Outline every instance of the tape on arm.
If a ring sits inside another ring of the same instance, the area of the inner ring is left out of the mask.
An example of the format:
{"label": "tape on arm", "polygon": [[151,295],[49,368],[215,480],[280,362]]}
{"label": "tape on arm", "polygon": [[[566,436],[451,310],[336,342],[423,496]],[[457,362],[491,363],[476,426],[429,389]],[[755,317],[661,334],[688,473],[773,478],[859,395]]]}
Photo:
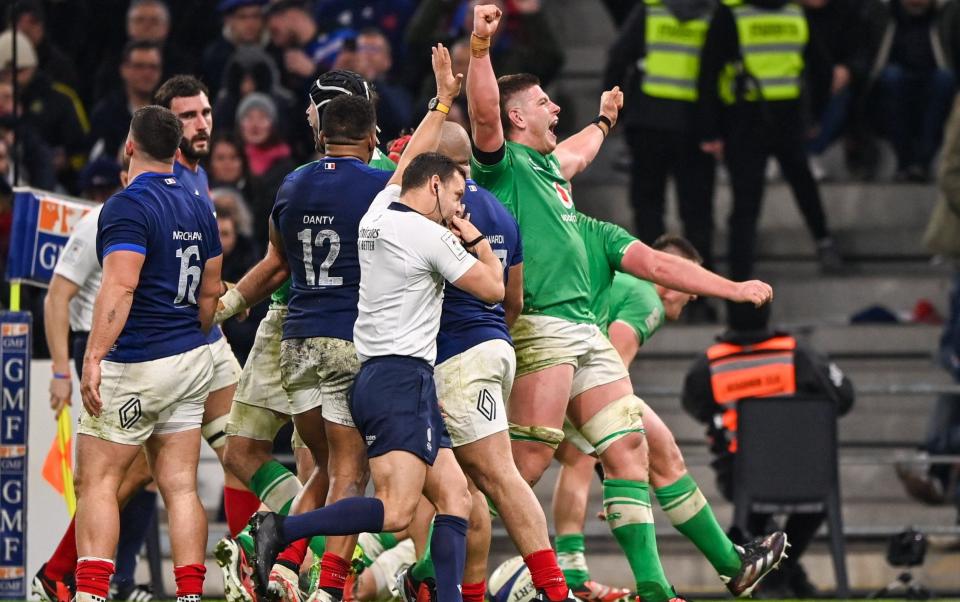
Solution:
{"label": "tape on arm", "polygon": [[219,324],[240,312],[248,308],[248,304],[240,292],[235,288],[230,288],[219,300],[217,310],[214,317],[214,323]]}

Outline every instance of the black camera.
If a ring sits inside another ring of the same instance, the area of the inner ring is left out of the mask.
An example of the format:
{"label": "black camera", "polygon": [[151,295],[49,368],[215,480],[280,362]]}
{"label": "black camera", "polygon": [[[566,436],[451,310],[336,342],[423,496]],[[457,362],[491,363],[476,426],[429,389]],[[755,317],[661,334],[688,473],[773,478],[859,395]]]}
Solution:
{"label": "black camera", "polygon": [[899,534],[892,536],[888,543],[887,560],[891,566],[900,567],[906,567],[919,566],[923,564],[927,548],[927,539],[924,534],[910,527]]}

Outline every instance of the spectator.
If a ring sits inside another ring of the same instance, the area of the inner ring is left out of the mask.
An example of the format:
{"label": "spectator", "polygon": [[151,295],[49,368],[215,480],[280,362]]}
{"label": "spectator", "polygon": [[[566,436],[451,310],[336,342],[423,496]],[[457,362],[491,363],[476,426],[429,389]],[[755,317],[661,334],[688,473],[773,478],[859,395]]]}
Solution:
{"label": "spectator", "polygon": [[[223,253],[222,279],[226,282],[236,283],[262,257],[259,248],[250,240],[239,233],[233,214],[218,207],[217,221]],[[253,307],[245,320],[229,319],[222,326],[224,333],[234,353],[241,364],[245,363],[254,343],[257,328],[266,313],[267,303],[261,303]]]}
{"label": "spectator", "polygon": [[78,82],[76,67],[72,59],[51,40],[46,31],[46,19],[42,3],[38,0],[19,0],[12,8],[12,21],[16,24],[16,28],[29,38],[37,54],[39,69],[48,75],[54,82],[59,82],[75,90]]}
{"label": "spectator", "polygon": [[553,28],[542,10],[540,0],[513,0],[509,6],[502,0],[421,0],[408,26],[406,37],[406,56],[414,59],[406,61],[407,68],[402,78],[411,90],[417,90],[429,71],[429,63],[416,58],[429,56],[429,46],[439,40],[449,47],[458,39],[470,36],[473,26],[474,5],[488,3],[497,4],[505,13],[504,25],[499,28],[490,52],[495,71],[499,73],[531,73],[537,76],[545,87],[558,76],[564,60],[563,50],[553,33]]}
{"label": "spectator", "polygon": [[[603,88],[610,89],[619,84],[624,91],[626,134],[632,158],[630,193],[638,239],[650,245],[665,233],[664,219],[668,176],[672,178],[685,235],[704,259],[704,266],[713,270],[713,201],[715,162],[712,156],[701,151],[694,125],[696,104],[696,82],[699,64],[686,58],[700,53],[709,22],[716,5],[714,0],[691,2],[649,0],[637,4],[613,45],[609,48]],[[640,80],[628,87],[627,81],[640,60],[645,67],[638,74]]]}
{"label": "spectator", "polygon": [[264,27],[262,8],[268,0],[221,0],[218,7],[223,19],[223,27],[220,37],[205,48],[203,55],[203,68],[204,80],[215,97],[221,87],[221,79],[227,64],[238,48],[245,46],[259,46],[262,42]]}
{"label": "spectator", "polygon": [[23,121],[31,125],[53,152],[53,166],[59,182],[65,186],[72,186],[74,174],[81,168],[85,160],[86,140],[89,127],[83,107],[75,93],[66,86],[52,82],[47,75],[38,69],[38,59],[32,44],[24,34],[17,32],[15,39],[12,31],[8,30],[0,34],[0,82],[10,82],[14,76],[12,65],[12,54],[14,38],[17,44],[18,62],[16,76],[20,92],[20,105],[26,109],[22,114]]}
{"label": "spectator", "polygon": [[283,85],[296,95],[307,94],[310,83],[321,73],[336,68],[347,68],[338,63],[342,50],[354,48],[356,32],[346,27],[323,33],[318,27],[306,4],[298,0],[279,0],[270,5],[266,12],[266,23],[272,49],[276,54],[278,64],[283,74]]}
{"label": "spectator", "polygon": [[232,135],[217,134],[213,139],[207,165],[208,177],[211,189],[222,187],[234,189],[245,197],[249,176],[249,172],[242,144]]}
{"label": "spectator", "polygon": [[211,197],[218,215],[222,214],[228,214],[232,217],[236,231],[243,244],[249,244],[259,247],[252,242],[253,228],[253,219],[249,207],[240,192],[233,188],[224,186],[211,189]]}
{"label": "spectator", "polygon": [[[8,82],[0,82],[0,137],[9,157],[6,170],[0,174],[9,184],[32,186],[40,189],[53,190],[56,186],[52,152],[42,139],[36,129],[29,123],[15,117],[12,84]],[[14,178],[14,163],[18,163],[17,178]],[[13,144],[14,140],[18,142],[15,154]],[[22,112],[18,105],[17,112]]]}
{"label": "spectator", "polygon": [[393,50],[394,66],[404,60],[404,56],[401,52],[404,48],[404,35],[411,17],[416,9],[417,0],[317,0],[314,5],[314,14],[317,25],[322,31],[330,31],[340,28],[347,28],[356,31],[361,31],[371,28],[376,29],[383,33],[388,40],[389,45]]}
{"label": "spectator", "polygon": [[890,0],[880,36],[882,40],[874,62],[873,75],[876,81],[876,106],[880,130],[891,140],[897,160],[896,180],[916,182],[928,182],[930,164],[941,144],[943,128],[955,91],[955,78],[952,72],[955,48],[950,48],[946,43],[952,24],[945,19],[946,9],[940,10],[934,0]]}
{"label": "spectator", "polygon": [[91,118],[90,147],[89,157],[94,158],[102,154],[113,158],[126,140],[133,111],[152,103],[153,94],[160,81],[162,70],[162,55],[160,46],[154,42],[144,41],[127,42],[123,51],[122,60],[119,71],[122,82],[122,88],[115,89],[95,105]]}
{"label": "spectator", "polygon": [[[172,75],[193,73],[195,61],[187,50],[168,43],[170,32],[170,11],[164,0],[132,0],[126,16],[126,33],[128,42],[148,41],[158,44],[162,48],[164,72],[161,79],[166,80]],[[122,56],[114,51],[101,59],[101,66],[97,73],[94,93],[96,98],[103,97],[114,87]]]}
{"label": "spectator", "polygon": [[[214,106],[214,117],[224,132],[234,128],[237,107],[244,97],[253,92],[260,92],[270,96],[277,105],[281,119],[294,113],[292,95],[279,84],[279,74],[275,61],[262,49],[255,46],[244,46],[237,49],[226,65],[221,82],[221,88]],[[281,131],[286,131],[285,124],[282,123]]]}
{"label": "spectator", "polygon": [[[682,397],[683,408],[696,420],[707,425],[707,438],[714,458],[711,464],[716,474],[718,488],[727,500],[733,501],[735,488],[733,465],[736,451],[737,400],[749,397],[785,397],[797,395],[824,395],[836,403],[838,417],[847,414],[854,401],[853,387],[837,366],[785,332],[769,329],[769,304],[758,310],[747,304],[729,304],[728,309],[728,329],[705,354],[696,360],[686,375]],[[783,561],[779,571],[770,572],[760,589],[770,597],[810,598],[816,593],[799,561],[824,519],[824,513],[805,514],[797,513],[788,517],[784,528],[791,546],[788,558]],[[730,535],[735,540],[741,536],[742,541],[772,531],[770,514],[753,512],[748,517],[748,533]],[[723,371],[715,369],[722,361]],[[777,363],[763,362],[770,358]]]}
{"label": "spectator", "polygon": [[239,136],[244,146],[244,152],[250,171],[248,199],[254,216],[254,241],[264,246],[268,238],[268,223],[276,193],[282,180],[295,166],[291,156],[291,149],[277,134],[277,112],[276,105],[270,97],[264,94],[255,92],[245,97],[238,107],[236,120]]}
{"label": "spectator", "polygon": [[843,271],[843,262],[836,243],[830,234],[819,188],[811,173],[807,155],[802,90],[808,34],[806,19],[799,7],[787,0],[749,0],[731,5],[720,3],[713,15],[702,50],[698,81],[697,125],[703,151],[725,161],[733,193],[733,207],[729,217],[728,258],[731,279],[746,280],[752,277],[756,254],[757,228],[765,187],[765,170],[769,157],[775,156],[814,241],[821,270],[825,272]]}
{"label": "spectator", "polygon": [[810,28],[809,65],[806,74],[807,91],[814,121],[808,148],[811,159],[811,170],[817,181],[829,177],[820,157],[844,132],[854,100],[861,93],[869,71],[869,43],[864,24],[866,8],[871,0],[803,0],[802,4]]}
{"label": "spectator", "polygon": [[402,87],[389,82],[386,78],[392,67],[392,56],[389,41],[383,33],[373,28],[362,31],[357,38],[356,71],[374,86],[377,94],[376,113],[381,139],[393,139],[405,128],[412,126],[413,114],[412,100],[408,92]]}
{"label": "spectator", "polygon": [[88,163],[80,173],[78,177],[78,187],[83,198],[99,203],[103,203],[115,193],[121,189],[121,167],[112,156],[101,156]]}

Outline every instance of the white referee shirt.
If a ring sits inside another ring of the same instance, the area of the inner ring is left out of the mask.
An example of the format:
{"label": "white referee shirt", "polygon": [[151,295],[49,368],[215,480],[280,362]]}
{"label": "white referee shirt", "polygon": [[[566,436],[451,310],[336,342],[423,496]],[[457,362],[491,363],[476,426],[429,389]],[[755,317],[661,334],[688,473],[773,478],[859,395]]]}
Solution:
{"label": "white referee shirt", "polygon": [[393,355],[421,358],[433,365],[436,358],[436,339],[439,328],[445,279],[454,283],[476,263],[477,259],[465,250],[455,235],[440,225],[399,203],[400,185],[390,185],[377,195],[359,225],[358,252],[361,271],[357,320],[354,329],[354,344],[362,361],[376,356]]}
{"label": "white referee shirt", "polygon": [[98,261],[96,249],[96,241],[98,221],[102,205],[94,208],[78,222],[59,257],[54,272],[79,286],[78,292],[71,300],[69,307],[70,328],[73,332],[91,330],[94,301],[101,286],[102,268]]}

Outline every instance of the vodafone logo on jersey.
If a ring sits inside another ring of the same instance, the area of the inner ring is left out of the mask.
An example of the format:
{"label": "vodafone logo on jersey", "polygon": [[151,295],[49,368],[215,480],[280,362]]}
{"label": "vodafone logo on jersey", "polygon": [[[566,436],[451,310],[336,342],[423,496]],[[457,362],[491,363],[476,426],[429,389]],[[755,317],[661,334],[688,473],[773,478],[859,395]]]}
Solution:
{"label": "vodafone logo on jersey", "polygon": [[569,191],[558,183],[556,181],[554,184],[556,192],[561,202],[565,208],[569,209],[573,208],[573,202]]}

